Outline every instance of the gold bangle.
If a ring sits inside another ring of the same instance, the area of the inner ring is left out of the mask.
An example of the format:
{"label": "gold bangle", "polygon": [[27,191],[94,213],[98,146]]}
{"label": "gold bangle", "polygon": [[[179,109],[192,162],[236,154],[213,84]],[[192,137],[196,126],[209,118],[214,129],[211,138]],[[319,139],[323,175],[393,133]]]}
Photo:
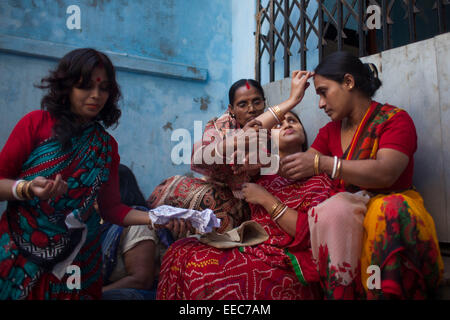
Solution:
{"label": "gold bangle", "polygon": [[278,200],[277,202],[273,204],[269,212],[270,216],[271,214],[271,217],[276,208],[279,204]]}
{"label": "gold bangle", "polygon": [[271,218],[273,218],[273,216],[277,213],[279,209],[283,204],[284,203],[282,203],[278,201],[277,200],[276,206],[274,205],[273,207],[272,205],[272,209],[270,213]]}
{"label": "gold bangle", "polygon": [[32,181],[27,181],[24,188],[24,192],[28,200],[31,200],[33,197],[30,192],[31,185]]}
{"label": "gold bangle", "polygon": [[283,204],[272,217],[272,220],[276,221],[285,211],[287,207],[287,205]]}
{"label": "gold bangle", "polygon": [[272,219],[278,215],[283,209],[284,205],[285,206],[284,204],[280,202],[276,209],[274,211],[272,215],[271,216]]}
{"label": "gold bangle", "polygon": [[285,116],[280,109],[278,105],[274,107],[273,106],[273,110],[277,116],[280,122],[282,122],[285,118]]}
{"label": "gold bangle", "polygon": [[319,163],[320,157],[318,153],[316,153],[314,159],[314,173],[315,175],[319,175],[320,171],[319,170]]}
{"label": "gold bangle", "polygon": [[286,204],[277,216],[273,218],[273,222],[274,220],[275,222],[285,214],[288,208],[288,207]]}
{"label": "gold bangle", "polygon": [[336,179],[337,178],[341,176],[342,163],[342,159],[339,159],[337,167]]}
{"label": "gold bangle", "polygon": [[279,124],[281,124],[281,122],[277,115],[276,116],[275,112],[272,107],[269,107],[268,109],[269,111],[277,122]]}
{"label": "gold bangle", "polygon": [[23,193],[23,188],[26,182],[27,181],[22,181],[17,185],[16,190],[17,194],[20,199],[23,200],[25,199],[25,197]]}

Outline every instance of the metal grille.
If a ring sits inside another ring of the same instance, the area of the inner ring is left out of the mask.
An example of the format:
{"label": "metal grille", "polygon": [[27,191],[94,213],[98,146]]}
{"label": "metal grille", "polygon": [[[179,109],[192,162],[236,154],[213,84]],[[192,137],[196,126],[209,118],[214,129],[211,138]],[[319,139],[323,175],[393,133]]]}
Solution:
{"label": "metal grille", "polygon": [[[289,77],[291,69],[307,69],[308,50],[317,49],[318,61],[331,52],[338,50],[349,50],[360,56],[364,56],[420,40],[422,36],[418,37],[418,19],[422,15],[432,22],[435,30],[425,36],[429,37],[449,31],[449,14],[444,11],[449,9],[450,0],[257,0],[256,30],[255,34],[256,54],[256,61],[255,72],[257,81],[261,81],[261,65],[264,60],[268,62],[269,81],[274,82],[276,75],[275,68],[283,67],[283,77]],[[381,27],[377,30],[369,30],[366,24],[367,18],[372,14],[366,14],[369,5],[377,5],[381,10]],[[311,38],[316,39],[314,47],[307,48],[307,42],[311,43]],[[393,45],[393,34],[397,43]],[[278,59],[283,59],[282,63],[276,63]],[[391,15],[396,15],[394,20]]]}

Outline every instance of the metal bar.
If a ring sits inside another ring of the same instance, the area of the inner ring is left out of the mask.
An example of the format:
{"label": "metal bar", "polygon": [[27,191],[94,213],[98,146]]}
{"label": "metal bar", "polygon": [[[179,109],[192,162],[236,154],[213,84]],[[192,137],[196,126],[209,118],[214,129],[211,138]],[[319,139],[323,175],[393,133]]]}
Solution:
{"label": "metal bar", "polygon": [[415,32],[415,19],[414,8],[414,4],[413,0],[408,0],[408,15],[409,27],[410,43],[416,42],[415,41],[416,37]]}
{"label": "metal bar", "polygon": [[270,0],[269,11],[270,24],[269,37],[270,50],[269,50],[270,80],[270,82],[273,82],[275,78],[275,60],[274,39],[274,0]]}
{"label": "metal bar", "polygon": [[343,23],[342,25],[343,19],[343,9],[341,0],[336,0],[337,10],[337,16],[338,14],[337,21],[337,35],[338,51],[341,51],[343,48],[343,40],[342,36],[343,30]]}
{"label": "metal bar", "polygon": [[365,56],[365,50],[366,52],[365,43],[365,37],[363,28],[364,24],[364,1],[359,0],[358,5],[358,33],[359,51],[359,55],[360,57]]}
{"label": "metal bar", "polygon": [[262,14],[261,0],[257,0],[257,12],[255,18],[256,18],[256,22],[255,43],[255,79],[259,82],[261,82],[261,59],[260,44],[261,22],[261,12]]}
{"label": "metal bar", "polygon": [[382,0],[382,24],[383,44],[383,50],[388,50],[390,47],[389,42],[390,44],[389,37],[388,26],[387,21],[387,17],[388,13],[387,8],[387,0]]}
{"label": "metal bar", "polygon": [[308,39],[309,35],[311,32],[312,31],[314,31],[317,36],[318,34],[318,30],[315,26],[314,24],[317,19],[318,13],[318,11],[317,10],[312,20],[306,15],[306,20],[309,24],[310,27],[309,28],[306,34],[306,38]]}
{"label": "metal bar", "polygon": [[305,0],[301,0],[300,17],[300,26],[301,30],[300,31],[300,62],[301,70],[306,70],[306,36],[305,38],[306,30],[305,18],[306,12]]}
{"label": "metal bar", "polygon": [[290,64],[289,45],[290,41],[289,31],[289,27],[288,23],[290,15],[289,5],[289,1],[288,0],[284,0],[284,27],[283,25],[284,31],[284,35],[285,39],[284,44],[284,78],[289,77],[290,71]]}
{"label": "metal bar", "polygon": [[442,0],[436,0],[436,2],[438,18],[439,34],[441,34],[445,32],[445,18],[443,5]]}
{"label": "metal bar", "polygon": [[323,4],[321,0],[317,0],[318,2],[318,15],[319,23],[318,21],[319,26],[318,39],[319,59],[319,62],[321,62],[323,58],[323,36],[324,38],[323,31],[323,12],[322,8]]}

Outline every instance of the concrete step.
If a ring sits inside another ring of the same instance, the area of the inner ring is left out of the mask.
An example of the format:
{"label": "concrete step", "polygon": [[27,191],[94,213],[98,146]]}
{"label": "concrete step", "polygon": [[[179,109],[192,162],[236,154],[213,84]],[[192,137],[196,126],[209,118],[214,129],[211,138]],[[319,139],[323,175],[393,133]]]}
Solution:
{"label": "concrete step", "polygon": [[441,250],[444,266],[444,273],[443,280],[438,291],[438,293],[437,298],[441,300],[450,300],[450,255],[446,255],[449,253],[445,251],[447,250]]}

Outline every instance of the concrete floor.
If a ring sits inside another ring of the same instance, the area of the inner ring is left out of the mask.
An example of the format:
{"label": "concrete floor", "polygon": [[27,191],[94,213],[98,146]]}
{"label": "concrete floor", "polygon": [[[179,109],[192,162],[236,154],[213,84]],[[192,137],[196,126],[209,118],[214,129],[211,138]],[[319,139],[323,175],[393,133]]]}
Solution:
{"label": "concrete floor", "polygon": [[438,299],[445,300],[450,300],[450,256],[441,256],[443,257],[444,267],[444,272],[443,281],[442,285],[439,290]]}

